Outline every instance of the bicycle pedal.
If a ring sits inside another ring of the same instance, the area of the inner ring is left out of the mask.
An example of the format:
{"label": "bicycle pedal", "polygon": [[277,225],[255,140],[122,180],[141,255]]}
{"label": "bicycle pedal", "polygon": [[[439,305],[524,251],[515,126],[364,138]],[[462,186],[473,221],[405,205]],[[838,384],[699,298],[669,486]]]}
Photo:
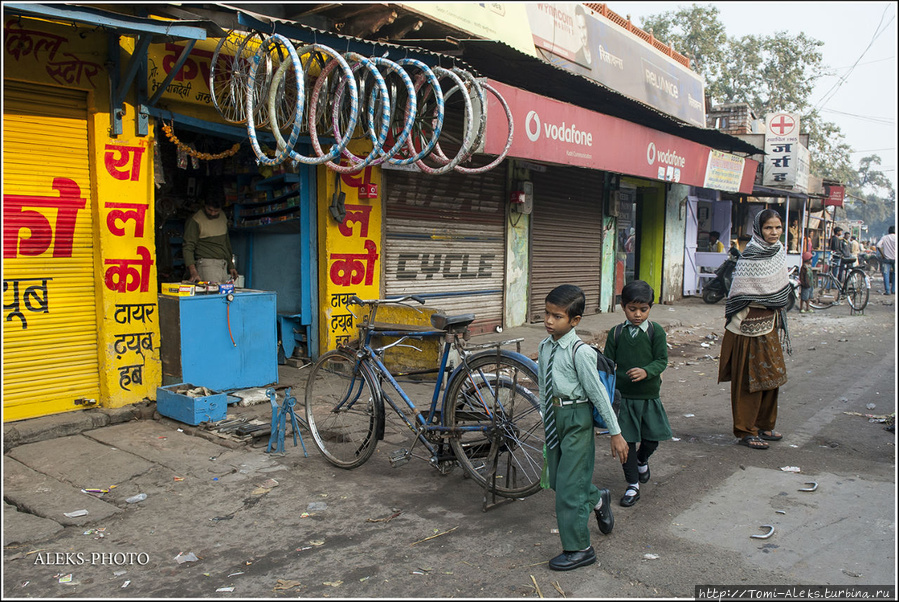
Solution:
{"label": "bicycle pedal", "polygon": [[403,448],[390,452],[388,455],[388,460],[392,468],[396,468],[408,462],[410,458],[408,450]]}

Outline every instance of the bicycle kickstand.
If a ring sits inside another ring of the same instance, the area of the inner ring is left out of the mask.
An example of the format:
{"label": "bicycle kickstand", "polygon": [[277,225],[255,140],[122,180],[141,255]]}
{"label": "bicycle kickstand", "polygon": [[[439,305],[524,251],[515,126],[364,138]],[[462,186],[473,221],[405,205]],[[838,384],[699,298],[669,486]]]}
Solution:
{"label": "bicycle kickstand", "polygon": [[287,388],[285,402],[287,408],[287,412],[290,416],[292,429],[293,429],[293,437],[294,445],[296,448],[298,436],[304,452],[304,457],[309,457],[299,428],[294,408],[296,403],[296,398],[291,395],[291,388]]}
{"label": "bicycle kickstand", "polygon": [[279,429],[279,406],[277,402],[276,393],[273,387],[268,387],[265,392],[269,398],[272,408],[272,420],[270,432],[270,436],[266,453],[271,453],[273,444],[277,442]]}
{"label": "bicycle kickstand", "polygon": [[484,498],[483,513],[498,506],[514,501],[513,498],[503,498],[498,500],[496,492],[496,482],[497,464],[500,442],[494,439],[496,438],[491,436],[492,440],[490,450],[486,459],[488,470],[486,477],[487,487]]}

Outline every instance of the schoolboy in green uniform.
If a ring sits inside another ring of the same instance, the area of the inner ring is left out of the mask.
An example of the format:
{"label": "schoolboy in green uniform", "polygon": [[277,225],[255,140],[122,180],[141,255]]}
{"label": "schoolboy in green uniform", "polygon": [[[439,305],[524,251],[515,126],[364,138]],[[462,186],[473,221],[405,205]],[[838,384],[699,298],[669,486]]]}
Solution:
{"label": "schoolboy in green uniform", "polygon": [[590,509],[594,511],[600,530],[604,535],[610,533],[614,525],[608,489],[598,489],[592,482],[595,458],[595,447],[592,408],[596,406],[609,428],[612,455],[624,463],[627,455],[627,444],[622,436],[607,394],[597,372],[595,353],[585,345],[578,349],[576,357],[572,355],[572,346],[579,339],[573,328],[580,322],[586,303],[583,291],[575,285],[562,285],[552,290],[546,298],[544,323],[549,336],[540,343],[538,357],[538,378],[546,438],[546,464],[550,488],[555,491],[555,508],[563,552],[548,562],[551,570],[569,570],[595,563],[596,557],[590,542],[588,519]]}
{"label": "schoolboy in green uniform", "polygon": [[657,448],[659,441],[670,439],[672,435],[666,413],[660,399],[661,373],[668,365],[666,333],[661,326],[647,320],[654,298],[653,289],[643,280],[635,280],[625,286],[621,293],[621,305],[627,319],[621,329],[617,326],[609,330],[603,354],[617,363],[616,388],[621,392],[621,403],[618,420],[629,450],[623,466],[627,489],[620,501],[620,506],[631,507],[640,499],[639,483],[647,483],[650,478],[648,459]]}

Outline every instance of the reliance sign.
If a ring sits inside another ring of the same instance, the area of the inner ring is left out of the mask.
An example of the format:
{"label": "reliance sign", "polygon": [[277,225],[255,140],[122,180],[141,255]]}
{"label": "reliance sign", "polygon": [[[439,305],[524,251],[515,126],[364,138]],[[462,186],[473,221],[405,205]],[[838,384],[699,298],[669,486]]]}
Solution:
{"label": "reliance sign", "polygon": [[[525,131],[521,136],[517,127],[508,156],[583,167],[732,192],[751,193],[757,162],[714,150],[709,147],[618,118],[591,111],[503,84],[489,79],[489,84],[498,90],[508,103],[515,123]],[[504,119],[488,119],[485,154],[500,154],[507,140],[507,125]],[[503,114],[503,109],[493,95],[489,95],[488,115]]]}

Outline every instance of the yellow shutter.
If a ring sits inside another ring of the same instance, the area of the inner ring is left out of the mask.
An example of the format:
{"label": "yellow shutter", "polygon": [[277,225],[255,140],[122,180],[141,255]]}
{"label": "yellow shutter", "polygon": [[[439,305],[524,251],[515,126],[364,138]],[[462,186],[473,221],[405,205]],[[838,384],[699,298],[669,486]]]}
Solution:
{"label": "yellow shutter", "polygon": [[86,93],[4,81],[3,148],[4,313],[3,324],[3,418],[5,422],[84,408],[78,401],[88,399],[99,400],[98,337],[94,273],[93,218]]}

